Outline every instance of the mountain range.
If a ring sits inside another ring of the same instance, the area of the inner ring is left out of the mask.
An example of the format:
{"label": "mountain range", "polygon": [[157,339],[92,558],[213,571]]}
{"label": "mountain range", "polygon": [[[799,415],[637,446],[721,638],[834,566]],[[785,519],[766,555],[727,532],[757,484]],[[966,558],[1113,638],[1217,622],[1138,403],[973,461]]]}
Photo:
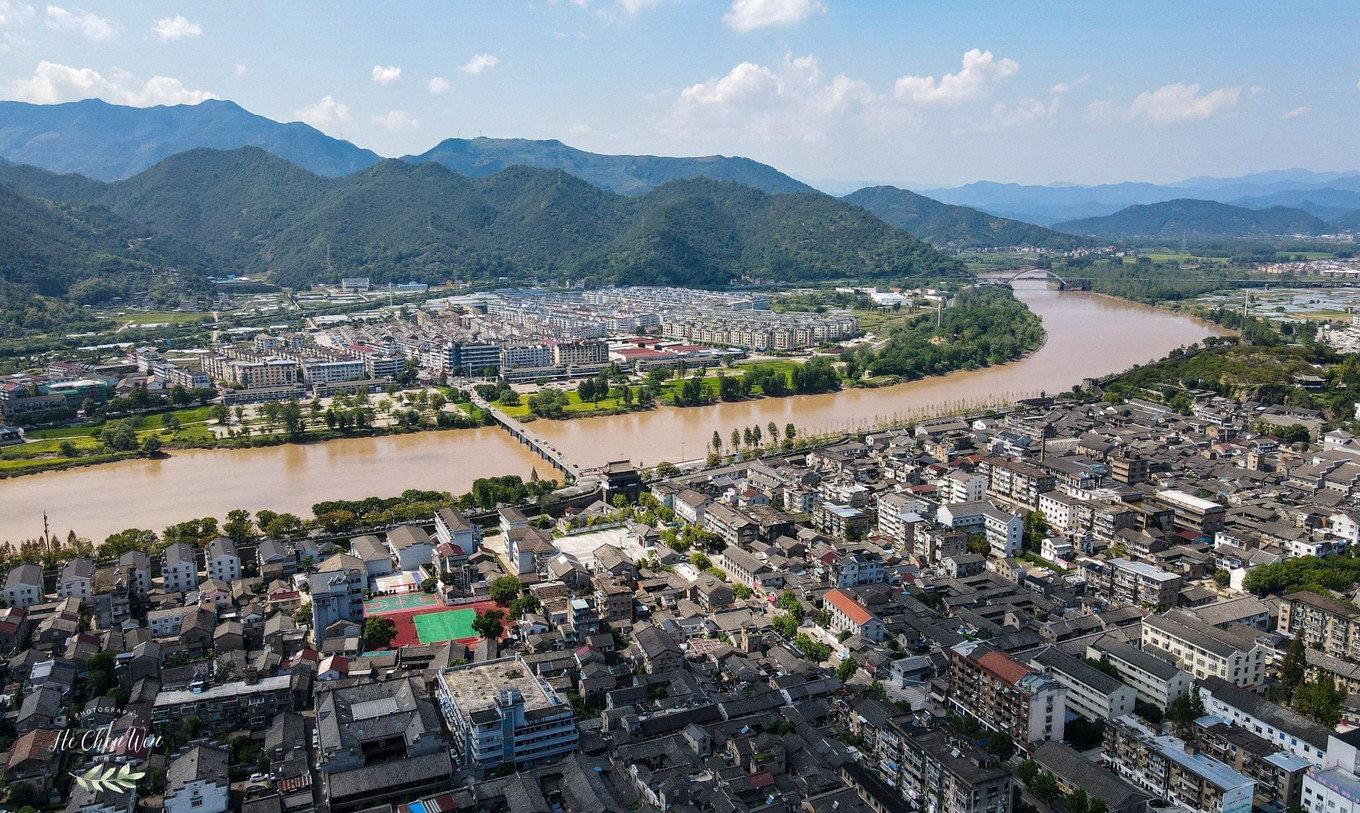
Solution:
{"label": "mountain range", "polygon": [[[178,257],[184,269],[211,273],[255,273],[296,288],[345,276],[437,282],[452,278],[571,279],[651,284],[722,285],[740,277],[792,282],[855,278],[898,279],[960,272],[960,263],[856,206],[818,193],[772,195],[729,181],[698,178],[670,181],[637,198],[609,192],[563,171],[516,166],[482,178],[470,178],[438,164],[386,160],[343,178],[325,178],[254,147],[226,151],[199,149],[178,154],[129,179],[107,183],[15,165],[0,167],[0,183],[13,189],[16,209],[38,211],[62,205],[74,211],[101,213],[118,228],[111,231],[196,248]],[[6,250],[20,256],[31,249],[22,230],[7,235]],[[83,231],[89,252],[109,251],[97,229]],[[11,262],[0,261],[0,274],[11,280]]]}
{"label": "mountain range", "polygon": [[972,249],[1002,246],[1021,246],[1065,250],[1088,244],[1087,240],[1040,226],[990,215],[973,208],[945,204],[925,196],[891,186],[866,187],[841,199],[863,207],[891,225],[901,228],[937,246],[954,249]]}
{"label": "mountain range", "polygon": [[1067,232],[1118,240],[1143,237],[1177,240],[1187,237],[1248,237],[1290,235],[1317,235],[1335,232],[1337,227],[1302,210],[1283,207],[1253,209],[1211,201],[1194,199],[1178,199],[1151,204],[1130,206],[1111,215],[1067,221],[1056,224],[1055,228]]}
{"label": "mountain range", "polygon": [[1246,208],[1267,208],[1280,205],[1293,206],[1326,218],[1329,210],[1338,209],[1347,212],[1360,208],[1360,172],[1332,173],[1315,173],[1305,170],[1283,170],[1226,179],[1196,178],[1172,184],[1126,183],[1085,186],[1062,184],[1041,186],[999,183],[984,181],[953,188],[921,189],[921,194],[954,204],[974,207],[993,214],[1049,226],[1072,219],[1108,215],[1133,205],[1157,203],[1180,199],[1194,199],[1228,203]]}

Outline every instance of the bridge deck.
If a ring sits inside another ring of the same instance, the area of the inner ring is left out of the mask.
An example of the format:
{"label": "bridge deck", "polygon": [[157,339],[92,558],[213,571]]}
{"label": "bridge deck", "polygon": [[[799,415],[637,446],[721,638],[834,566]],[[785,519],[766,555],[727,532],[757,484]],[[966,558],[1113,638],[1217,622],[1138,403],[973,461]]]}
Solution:
{"label": "bridge deck", "polygon": [[584,468],[568,457],[544,438],[531,430],[521,422],[511,417],[476,394],[472,394],[471,399],[474,405],[490,414],[497,423],[519,441],[533,449],[537,454],[556,468],[573,479],[580,479]]}

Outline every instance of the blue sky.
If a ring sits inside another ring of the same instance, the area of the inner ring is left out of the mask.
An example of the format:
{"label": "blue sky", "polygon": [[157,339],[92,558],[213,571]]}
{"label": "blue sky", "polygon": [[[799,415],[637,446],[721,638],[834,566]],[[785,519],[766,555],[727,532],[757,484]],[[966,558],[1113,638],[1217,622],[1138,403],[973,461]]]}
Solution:
{"label": "blue sky", "polygon": [[812,183],[886,182],[927,186],[989,180],[1025,183],[1155,181],[1298,167],[1322,171],[1360,169],[1356,134],[1360,128],[1360,4],[1349,2],[1268,3],[1212,2],[921,2],[917,0],[567,0],[368,3],[42,3],[0,0],[0,97],[46,104],[95,96],[126,105],[174,104],[222,97],[275,120],[302,120],[388,157],[423,151],[449,136],[552,138],[599,153],[748,155]]}

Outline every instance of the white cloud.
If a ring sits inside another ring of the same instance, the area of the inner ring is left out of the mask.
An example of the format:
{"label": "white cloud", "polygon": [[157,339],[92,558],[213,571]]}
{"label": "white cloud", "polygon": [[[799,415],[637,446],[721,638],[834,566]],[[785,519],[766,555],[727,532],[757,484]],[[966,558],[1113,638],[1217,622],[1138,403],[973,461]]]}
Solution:
{"label": "white cloud", "polygon": [[627,16],[636,16],[646,11],[650,11],[660,5],[661,0],[618,0],[618,5]]}
{"label": "white cloud", "polygon": [[181,81],[171,77],[153,76],[140,86],[129,84],[131,77],[124,72],[116,72],[112,77],[106,77],[91,68],[78,68],[45,61],[38,63],[32,78],[11,81],[4,88],[5,98],[36,103],[49,104],[91,98],[100,98],[113,103],[139,107],[162,105],[195,104],[219,97],[210,92],[185,88]]}
{"label": "white cloud", "polygon": [[772,141],[791,137],[807,142],[823,140],[845,119],[866,123],[874,123],[897,112],[883,105],[884,99],[873,91],[867,83],[842,75],[826,79],[816,56],[787,57],[772,67],[744,61],[725,75],[686,88],[681,92],[674,113],[673,130],[703,132],[725,129],[759,141]]}
{"label": "white cloud", "polygon": [[296,110],[293,114],[298,120],[322,130],[341,126],[351,121],[349,106],[334,100],[332,96],[328,95],[316,103]]}
{"label": "white cloud", "polygon": [[1292,119],[1303,115],[1311,111],[1311,108],[1306,106],[1299,106],[1283,114],[1281,118],[1288,119]]}
{"label": "white cloud", "polygon": [[1175,83],[1166,85],[1154,91],[1146,91],[1138,95],[1129,106],[1126,114],[1128,118],[1145,120],[1162,126],[1184,122],[1204,120],[1232,110],[1237,104],[1241,90],[1236,87],[1222,88],[1200,95],[1200,84]]}
{"label": "white cloud", "polygon": [[471,59],[460,68],[461,71],[471,74],[481,74],[493,68],[498,65],[500,60],[496,56],[486,53],[474,55]]}
{"label": "white cloud", "polygon": [[167,42],[199,37],[203,32],[202,26],[189,20],[180,14],[175,16],[158,19],[153,24],[152,31],[161,41]]}
{"label": "white cloud", "polygon": [[414,130],[420,127],[419,121],[403,110],[393,110],[384,115],[373,116],[373,121],[393,132]]}
{"label": "white cloud", "polygon": [[34,16],[35,11],[33,7],[26,4],[9,0],[0,0],[0,53],[7,52],[14,45],[23,42],[22,38],[14,34],[11,29],[24,25]]}
{"label": "white cloud", "polygon": [[770,26],[786,26],[798,23],[817,12],[824,12],[825,8],[819,0],[733,0],[731,7],[722,19],[730,27],[739,32],[744,33]]}
{"label": "white cloud", "polygon": [[1076,80],[1057,84],[1050,89],[1050,93],[1054,95],[1062,95],[1083,85],[1091,78],[1091,74],[1084,74]]}
{"label": "white cloud", "polygon": [[399,66],[384,66],[376,65],[372,68],[371,77],[372,81],[384,86],[391,85],[399,80],[402,70]]}
{"label": "white cloud", "polygon": [[9,0],[0,0],[0,28],[6,28],[27,23],[33,16],[35,12],[33,7],[23,3],[13,2]]}
{"label": "white cloud", "polygon": [[428,83],[428,91],[432,94],[441,94],[447,91],[450,86],[449,82],[444,78],[436,76],[430,79]]}
{"label": "white cloud", "polygon": [[237,77],[242,77],[246,75],[248,71],[248,66],[244,64],[239,63],[234,65],[234,72]]}
{"label": "white cloud", "polygon": [[92,41],[101,41],[109,39],[116,33],[117,29],[110,21],[95,14],[78,9],[73,11],[57,6],[46,6],[47,24],[54,29],[76,31]]}
{"label": "white cloud", "polygon": [[1012,104],[996,103],[992,108],[990,117],[975,129],[982,131],[993,131],[1032,123],[1055,117],[1060,107],[1060,96],[1054,95],[1048,104],[1034,98],[1026,98],[1018,100]]}
{"label": "white cloud", "polygon": [[1020,65],[1007,57],[997,61],[991,52],[974,48],[964,54],[960,71],[954,74],[945,74],[937,81],[934,76],[903,76],[896,81],[895,92],[897,98],[922,106],[949,106],[982,99],[988,95],[994,86],[1018,73]]}

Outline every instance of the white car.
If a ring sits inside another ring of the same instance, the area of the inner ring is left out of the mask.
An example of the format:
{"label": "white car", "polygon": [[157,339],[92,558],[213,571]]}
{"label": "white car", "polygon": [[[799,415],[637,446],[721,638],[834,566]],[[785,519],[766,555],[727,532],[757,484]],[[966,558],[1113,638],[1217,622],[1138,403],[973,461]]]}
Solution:
{"label": "white car", "polygon": [[252,784],[259,783],[268,783],[270,779],[269,775],[265,773],[254,773],[249,776],[247,781]]}

